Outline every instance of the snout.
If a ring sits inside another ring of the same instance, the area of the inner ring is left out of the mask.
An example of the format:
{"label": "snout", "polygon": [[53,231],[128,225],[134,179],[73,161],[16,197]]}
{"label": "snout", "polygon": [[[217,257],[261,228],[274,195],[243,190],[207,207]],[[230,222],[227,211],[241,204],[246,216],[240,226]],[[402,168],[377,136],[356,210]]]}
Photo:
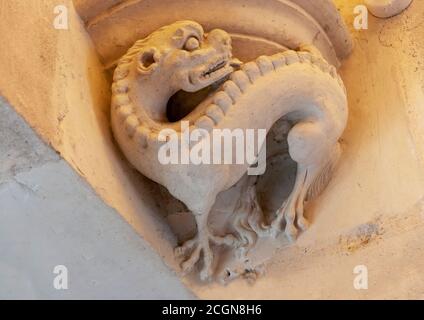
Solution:
{"label": "snout", "polygon": [[210,63],[214,63],[219,58],[228,59],[229,61],[232,57],[232,44],[230,35],[226,32],[222,30],[218,29],[213,29],[210,33],[206,35],[200,49],[195,51],[191,55],[192,60],[195,64]]}
{"label": "snout", "polygon": [[231,64],[232,58],[231,36],[223,30],[215,29],[205,36],[200,48],[194,51],[190,55],[191,67],[188,73],[188,79],[187,86],[182,89],[189,92],[197,91],[206,87],[224,78],[234,71],[234,70]]}

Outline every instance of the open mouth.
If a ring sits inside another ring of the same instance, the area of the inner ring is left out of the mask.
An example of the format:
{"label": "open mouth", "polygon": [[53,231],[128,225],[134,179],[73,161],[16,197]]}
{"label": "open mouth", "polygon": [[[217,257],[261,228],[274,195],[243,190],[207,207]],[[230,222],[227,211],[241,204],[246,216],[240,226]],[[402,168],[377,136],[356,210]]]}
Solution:
{"label": "open mouth", "polygon": [[208,82],[207,86],[213,83],[211,82],[216,82],[225,77],[236,69],[240,67],[241,63],[240,61],[236,59],[231,60],[223,57],[210,64],[206,70],[200,70],[196,72],[191,73],[189,79],[190,83],[194,85],[198,85],[204,82]]}
{"label": "open mouth", "polygon": [[[241,66],[242,62],[236,59],[230,60],[222,58],[213,63],[206,71],[194,73],[190,75],[190,82],[194,85],[195,83],[200,84],[202,88],[195,92],[187,92],[182,90],[178,92],[168,101],[167,110],[167,117],[170,122],[174,122],[179,121],[190,113],[203,101],[209,96],[221,87],[224,82],[228,80],[230,74]],[[198,79],[195,82],[193,78]]]}
{"label": "open mouth", "polygon": [[209,78],[211,75],[227,66],[228,62],[225,60],[219,61],[221,62],[216,63],[200,76],[203,78]]}
{"label": "open mouth", "polygon": [[[222,77],[217,77],[217,81],[212,81],[212,83],[199,90],[195,92],[187,92],[182,90],[178,91],[175,95],[170,98],[167,105],[167,115],[168,121],[173,122],[179,121],[192,112],[202,102],[209,96],[218,90],[224,82],[228,80],[230,73]],[[221,68],[214,72],[221,70]]]}

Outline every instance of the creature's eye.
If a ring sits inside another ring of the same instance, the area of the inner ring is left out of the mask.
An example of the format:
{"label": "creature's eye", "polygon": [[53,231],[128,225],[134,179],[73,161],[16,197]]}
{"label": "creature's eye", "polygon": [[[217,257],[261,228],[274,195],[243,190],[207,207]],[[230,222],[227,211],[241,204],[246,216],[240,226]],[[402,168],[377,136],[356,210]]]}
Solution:
{"label": "creature's eye", "polygon": [[200,43],[198,39],[194,37],[190,37],[186,42],[184,46],[184,49],[188,51],[193,51],[199,49],[200,45]]}

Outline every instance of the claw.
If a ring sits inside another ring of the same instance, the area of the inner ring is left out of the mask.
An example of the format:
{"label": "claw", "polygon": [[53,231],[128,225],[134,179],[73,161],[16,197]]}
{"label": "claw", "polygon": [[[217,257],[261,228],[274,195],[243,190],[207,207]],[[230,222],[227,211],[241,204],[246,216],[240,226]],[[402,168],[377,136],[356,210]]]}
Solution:
{"label": "claw", "polygon": [[203,249],[199,246],[197,246],[188,259],[183,262],[181,266],[184,275],[186,275],[192,271],[195,265],[200,258],[201,249]]}
{"label": "claw", "polygon": [[212,273],[205,270],[202,270],[200,274],[200,277],[202,281],[206,282],[210,282],[212,279]]}
{"label": "claw", "polygon": [[282,230],[282,222],[285,217],[285,213],[287,205],[287,201],[285,201],[281,207],[281,208],[277,210],[276,214],[277,218],[272,222],[271,227],[269,232],[271,237],[275,238],[274,239],[278,237]]}
{"label": "claw", "polygon": [[296,217],[297,226],[303,231],[307,230],[309,226],[309,222],[303,217],[303,211],[296,210],[296,214],[290,210],[290,206],[285,204],[277,212],[277,217],[273,223],[271,224],[271,228],[270,232],[272,237],[275,238],[279,235],[279,233],[283,231],[282,224],[285,219],[286,225],[284,231],[286,236],[291,243],[295,242],[299,234],[299,230],[294,223],[294,217]]}
{"label": "claw", "polygon": [[306,219],[304,217],[300,216],[297,221],[297,223],[299,227],[302,231],[306,231],[310,226],[310,222]]}
{"label": "claw", "polygon": [[287,224],[285,229],[285,233],[288,239],[291,243],[295,242],[298,236],[298,229],[292,224]]}
{"label": "claw", "polygon": [[275,239],[276,239],[281,231],[280,227],[272,226],[272,228],[270,230],[270,236]]}
{"label": "claw", "polygon": [[196,239],[191,239],[183,244],[183,245],[174,249],[174,254],[176,258],[181,258],[185,256],[189,251],[193,249],[193,248],[196,244]]}
{"label": "claw", "polygon": [[239,241],[234,235],[228,235],[224,237],[219,237],[207,233],[201,237],[198,236],[195,238],[186,242],[181,246],[176,248],[174,252],[177,259],[183,259],[187,257],[180,265],[184,276],[192,272],[196,264],[200,259],[201,252],[203,254],[203,268],[200,275],[202,281],[207,281],[211,279],[213,275],[213,253],[210,244],[211,241],[219,245],[225,244],[226,245],[233,246]]}
{"label": "claw", "polygon": [[185,252],[183,248],[182,247],[178,247],[174,249],[174,256],[178,259],[182,258],[184,256]]}
{"label": "claw", "polygon": [[208,242],[203,248],[203,252],[204,262],[203,268],[200,274],[200,277],[202,281],[207,281],[211,280],[213,273],[213,253],[209,246]]}

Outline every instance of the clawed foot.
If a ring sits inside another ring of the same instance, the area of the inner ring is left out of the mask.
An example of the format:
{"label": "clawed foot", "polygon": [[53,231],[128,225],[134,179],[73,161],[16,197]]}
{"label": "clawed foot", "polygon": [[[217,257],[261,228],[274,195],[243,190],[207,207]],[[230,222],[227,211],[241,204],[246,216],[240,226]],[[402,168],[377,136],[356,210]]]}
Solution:
{"label": "clawed foot", "polygon": [[176,258],[183,261],[181,265],[182,270],[185,276],[186,275],[191,272],[196,264],[200,259],[200,255],[203,254],[203,266],[200,275],[202,281],[206,281],[211,280],[213,273],[213,252],[210,246],[210,242],[219,245],[225,245],[235,247],[239,245],[239,240],[232,235],[229,235],[222,237],[215,236],[208,232],[203,231],[203,234],[198,235],[193,239],[186,242],[181,246],[175,249],[175,254]]}
{"label": "clawed foot", "polygon": [[274,221],[271,226],[271,233],[274,238],[278,236],[283,230],[283,225],[285,220],[285,225],[284,232],[290,242],[294,242],[296,240],[299,233],[299,229],[305,231],[308,229],[310,224],[304,216],[303,200],[297,200],[302,202],[297,205],[298,206],[293,205],[293,200],[289,200],[283,204],[283,205],[277,212],[277,217]]}
{"label": "clawed foot", "polygon": [[288,198],[276,213],[277,217],[271,225],[271,233],[274,238],[283,230],[283,224],[285,221],[285,227],[284,231],[289,241],[294,242],[297,238],[299,231],[299,229],[303,231],[307,230],[309,226],[309,222],[304,218],[304,203],[307,196],[308,190],[315,175],[310,172],[307,169],[299,168],[298,169],[295,185],[291,194]]}

